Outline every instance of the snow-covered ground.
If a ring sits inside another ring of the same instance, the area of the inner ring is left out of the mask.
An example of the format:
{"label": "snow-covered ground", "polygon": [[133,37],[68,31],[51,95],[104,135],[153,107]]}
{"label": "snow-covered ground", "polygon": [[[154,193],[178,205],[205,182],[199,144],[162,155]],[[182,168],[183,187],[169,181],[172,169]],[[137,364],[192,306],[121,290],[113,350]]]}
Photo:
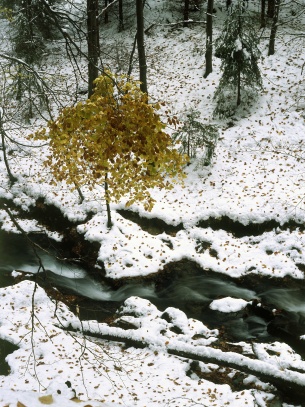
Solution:
{"label": "snow-covered ground", "polygon": [[[301,36],[289,36],[295,27],[279,27],[275,56],[267,57],[267,29],[261,41],[262,58],[260,64],[264,87],[256,103],[250,106],[241,106],[234,117],[221,121],[212,118],[213,104],[212,98],[220,76],[218,58],[213,59],[213,73],[203,79],[205,42],[204,25],[195,24],[188,28],[155,25],[146,38],[148,61],[149,94],[153,100],[165,100],[174,114],[182,118],[192,107],[200,112],[202,122],[218,124],[220,136],[212,166],[203,167],[197,159],[186,169],[187,176],[183,184],[176,184],[171,191],[151,190],[156,203],[151,212],[144,211],[141,205],[132,205],[131,210],[146,218],[159,218],[171,225],[183,224],[183,229],[176,233],[151,234],[116,211],[124,208],[124,202],[112,206],[113,228],[107,229],[105,208],[100,191],[83,191],[87,199],[79,205],[77,194],[69,191],[66,185],[50,186],[47,171],[40,167],[45,148],[31,151],[31,156],[16,154],[10,157],[11,169],[19,180],[9,189],[4,163],[0,161],[0,196],[8,198],[25,208],[30,207],[36,198],[43,196],[48,203],[56,204],[70,220],[83,220],[89,211],[96,213],[91,220],[78,226],[79,233],[84,233],[87,239],[101,244],[98,260],[104,262],[107,276],[114,279],[142,276],[157,272],[170,262],[186,258],[195,261],[203,268],[237,277],[250,273],[281,278],[287,275],[304,280],[304,272],[297,265],[305,263],[305,236],[302,228],[286,226],[289,221],[303,224],[305,219],[304,203],[305,185],[303,152],[304,146],[304,85],[302,69],[304,62],[304,42]],[[221,339],[219,332],[210,330],[200,322],[188,319],[183,312],[171,308],[167,310],[167,318],[148,301],[134,297],[127,300],[117,319],[135,327],[126,330],[90,321],[81,322],[62,304],[54,304],[40,287],[26,281],[14,286],[0,289],[0,336],[18,345],[19,349],[6,358],[12,370],[9,375],[0,377],[0,406],[34,407],[49,403],[55,406],[74,406],[72,399],[76,393],[80,406],[213,406],[266,406],[276,393],[272,387],[251,376],[244,378],[245,390],[233,391],[228,384],[216,384],[192,372],[190,359],[170,355],[170,350],[192,351],[199,355],[220,360],[227,360],[300,383],[305,383],[305,363],[288,345],[277,342],[269,344],[239,344],[239,352],[223,352],[217,344]],[[200,221],[226,217],[245,226],[275,220],[278,226],[257,236],[234,236],[233,231],[200,226]],[[123,348],[120,344],[66,331],[67,327],[116,336],[126,336],[146,344],[145,349]],[[210,307],[221,312],[236,312],[247,306],[247,301],[234,298],[225,298],[213,302]],[[108,46],[120,44],[120,51],[132,43],[124,33],[118,34],[105,30]],[[234,372],[219,368],[213,363],[198,362],[206,377],[215,370],[221,375],[233,376]],[[156,11],[170,16],[168,2],[151,2],[150,23]],[[0,211],[0,220],[4,230],[15,230],[5,211]],[[217,8],[215,26],[219,28],[226,12]],[[37,225],[19,221],[26,230],[37,229]],[[214,251],[200,248],[206,244]]]}
{"label": "snow-covered ground", "polygon": [[[304,382],[305,362],[284,343],[256,344],[251,345],[241,341],[238,345],[242,354],[222,351],[213,345],[218,339],[218,331],[209,329],[200,322],[186,317],[184,313],[174,308],[168,308],[162,313],[151,303],[138,297],[131,297],[125,301],[115,322],[129,324],[132,328],[126,329],[90,321],[81,322],[62,304],[56,304],[49,299],[44,290],[30,282],[24,282],[0,290],[0,308],[9,312],[9,316],[1,314],[1,337],[21,347],[6,358],[12,369],[9,375],[1,377],[0,401],[2,406],[16,406],[19,401],[23,405],[36,407],[45,404],[72,406],[76,400],[82,406],[151,406],[155,405],[180,407],[198,405],[263,406],[273,399],[273,387],[250,375],[244,379],[250,388],[242,391],[232,391],[228,384],[217,385],[201,378],[192,369],[191,360],[169,355],[173,352],[191,352],[198,357],[211,358],[214,363],[198,363],[203,374],[216,370],[220,374],[226,371],[215,365],[214,359],[238,364],[242,369],[246,367],[301,384]],[[109,342],[73,332],[71,328],[95,334],[101,334],[146,343],[145,349],[125,348],[114,342]],[[233,377],[237,371],[231,370],[227,374]],[[227,302],[220,309],[228,310]],[[91,399],[90,404],[79,400]],[[27,391],[35,388],[38,393]],[[238,307],[246,306],[241,302]]]}

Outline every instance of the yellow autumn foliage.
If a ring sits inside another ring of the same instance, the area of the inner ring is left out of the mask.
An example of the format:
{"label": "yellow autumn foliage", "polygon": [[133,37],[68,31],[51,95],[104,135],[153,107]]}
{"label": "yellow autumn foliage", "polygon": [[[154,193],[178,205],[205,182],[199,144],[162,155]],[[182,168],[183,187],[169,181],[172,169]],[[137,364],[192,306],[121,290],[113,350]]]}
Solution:
{"label": "yellow autumn foliage", "polygon": [[149,188],[157,186],[159,188],[171,188],[172,183],[168,182],[168,176],[174,178],[182,176],[182,168],[187,162],[186,156],[182,156],[174,147],[171,137],[165,131],[165,126],[157,112],[161,107],[157,104],[148,104],[147,95],[140,91],[139,83],[122,76],[116,76],[110,72],[106,72],[95,80],[95,90],[91,98],[74,106],[65,108],[61,112],[57,120],[49,122],[47,128],[38,131],[32,136],[37,140],[49,140],[50,153],[44,164],[50,168],[55,181],[65,181],[73,187],[86,185],[92,188],[97,185],[102,185],[107,179],[108,187],[105,197],[107,201],[119,202],[123,196],[128,195],[127,207],[134,202],[142,201],[147,210],[151,209],[154,202],[149,192]]}

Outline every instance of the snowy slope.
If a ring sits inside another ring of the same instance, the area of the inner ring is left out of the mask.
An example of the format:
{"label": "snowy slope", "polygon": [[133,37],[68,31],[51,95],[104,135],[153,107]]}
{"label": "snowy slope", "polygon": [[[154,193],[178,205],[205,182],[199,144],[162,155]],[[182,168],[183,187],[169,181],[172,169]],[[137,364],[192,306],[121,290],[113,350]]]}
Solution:
{"label": "snowy slope", "polygon": [[[48,172],[40,166],[47,147],[32,151],[30,156],[15,152],[10,159],[13,173],[18,177],[18,182],[9,188],[4,162],[0,161],[0,196],[11,199],[25,209],[30,207],[38,197],[45,196],[46,202],[57,205],[70,220],[84,220],[89,210],[95,213],[91,220],[80,225],[78,229],[88,240],[101,243],[98,261],[104,261],[107,276],[114,279],[142,276],[157,272],[169,262],[186,258],[196,261],[201,267],[236,277],[252,273],[280,278],[289,275],[297,279],[304,279],[304,273],[297,265],[305,264],[304,209],[304,92],[302,69],[304,62],[304,38],[288,35],[299,33],[293,25],[279,27],[275,56],[267,57],[267,49],[269,28],[265,31],[260,45],[262,52],[260,67],[263,77],[264,88],[255,104],[240,107],[235,116],[226,120],[212,118],[214,92],[220,77],[220,61],[214,57],[214,71],[207,79],[203,79],[205,39],[204,24],[195,24],[188,28],[175,28],[157,23],[178,19],[178,14],[173,14],[167,1],[150,1],[147,24],[156,23],[146,38],[149,90],[152,100],[165,100],[172,112],[182,119],[190,108],[198,110],[203,123],[217,124],[221,130],[213,165],[203,168],[196,159],[186,169],[187,176],[183,184],[176,184],[172,191],[151,190],[156,203],[150,214],[144,211],[141,205],[133,205],[130,209],[143,217],[161,219],[171,225],[183,225],[182,231],[172,234],[153,234],[143,230],[139,225],[124,218],[117,210],[124,208],[124,202],[112,206],[114,227],[107,230],[105,206],[101,199],[102,191],[84,191],[87,200],[78,204],[78,196],[65,185],[51,186]],[[54,304],[39,287],[35,294],[35,319],[31,320],[33,283],[24,282],[18,285],[0,290],[0,335],[21,347],[6,359],[12,368],[9,376],[0,376],[0,406],[41,406],[38,396],[51,394],[54,406],[71,406],[74,393],[64,382],[70,381],[83,406],[176,406],[266,406],[276,393],[272,387],[250,376],[245,380],[250,386],[244,391],[233,391],[228,384],[217,384],[199,377],[194,373],[187,375],[190,368],[189,361],[167,354],[166,346],[184,349],[200,347],[196,350],[223,358],[222,351],[211,346],[218,335],[197,321],[189,320],[180,310],[169,310],[172,318],[182,331],[180,335],[171,333],[170,324],[161,318],[161,313],[151,304],[138,298],[132,298],[124,304],[126,313],[132,309],[136,317],[119,317],[137,325],[137,329],[126,333],[132,339],[144,338],[149,345],[143,349],[123,348],[118,344],[84,338],[78,334],[70,336],[54,317]],[[256,344],[254,348],[248,344],[240,344],[242,352],[231,352],[225,356],[246,364],[253,359],[253,364],[280,375],[289,375],[297,382],[305,382],[304,360],[285,344]],[[249,235],[237,236],[222,222],[218,230],[206,226],[205,221],[213,221],[224,217],[245,226],[273,221],[275,226],[255,237]],[[108,47],[130,50],[132,39],[130,35],[114,33],[112,28],[106,28],[104,32]],[[226,298],[212,306],[223,312],[235,312],[246,305],[240,300]],[[76,329],[80,322],[62,303],[58,310],[61,323],[66,327],[71,323]],[[82,324],[86,329],[102,333],[123,334],[116,328],[90,321]],[[5,230],[15,230],[5,211],[0,211],[0,220]],[[215,33],[219,32],[225,13],[218,8],[215,20]],[[207,372],[215,370],[216,365],[200,362],[201,370]],[[212,256],[209,250],[200,250],[200,243],[207,243],[218,254]],[[36,223],[20,222],[26,230],[37,229]],[[203,335],[197,344],[192,341],[193,335]],[[13,134],[23,142],[25,134]],[[31,322],[36,330],[31,334]],[[252,6],[258,12],[257,5]]]}

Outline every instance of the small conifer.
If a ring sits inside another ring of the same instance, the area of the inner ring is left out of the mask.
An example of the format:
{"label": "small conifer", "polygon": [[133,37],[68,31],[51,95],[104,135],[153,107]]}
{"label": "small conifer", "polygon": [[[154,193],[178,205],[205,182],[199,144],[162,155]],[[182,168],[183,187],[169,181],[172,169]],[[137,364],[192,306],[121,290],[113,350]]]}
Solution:
{"label": "small conifer", "polygon": [[260,51],[258,48],[258,38],[250,18],[245,12],[243,4],[240,0],[233,8],[231,12],[226,19],[223,31],[216,41],[215,46],[215,56],[222,59],[221,67],[222,75],[217,89],[214,96],[216,103],[214,114],[221,117],[226,117],[231,115],[240,104],[243,96],[245,99],[256,94],[258,90],[262,88],[262,80],[258,62],[260,55]]}

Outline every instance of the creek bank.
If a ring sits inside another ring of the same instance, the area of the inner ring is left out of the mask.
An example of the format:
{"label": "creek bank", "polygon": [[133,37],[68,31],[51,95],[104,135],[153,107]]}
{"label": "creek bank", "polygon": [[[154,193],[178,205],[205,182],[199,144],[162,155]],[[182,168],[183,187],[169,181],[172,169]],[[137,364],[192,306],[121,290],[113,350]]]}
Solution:
{"label": "creek bank", "polygon": [[[288,344],[303,357],[305,357],[304,340],[299,339],[305,332],[305,319],[304,312],[292,311],[277,300],[281,293],[287,290],[292,292],[292,296],[304,296],[305,289],[301,292],[300,287],[291,279],[285,280],[283,287],[277,279],[274,286],[269,279],[251,275],[242,283],[228,276],[217,275],[211,270],[202,270],[196,263],[186,260],[167,265],[168,273],[150,277],[150,282],[143,280],[139,283],[125,281],[119,288],[111,289],[105,285],[100,288],[106,290],[104,299],[94,300],[89,291],[87,296],[80,293],[85,292],[82,284],[87,284],[85,280],[80,279],[72,280],[68,278],[71,282],[66,285],[65,277],[59,276],[49,270],[36,274],[23,273],[15,279],[18,282],[24,279],[30,279],[42,286],[51,298],[65,303],[73,313],[78,315],[81,320],[96,320],[100,322],[111,321],[117,310],[125,299],[134,295],[149,299],[160,310],[164,310],[168,307],[175,307],[184,312],[187,316],[201,321],[211,329],[218,329],[221,333],[223,340],[233,342],[244,340],[267,342],[277,340]],[[213,310],[209,307],[213,300],[229,297],[247,300],[249,305],[239,311],[227,313]],[[257,290],[253,290],[254,284]],[[78,292],[77,287],[82,288]]]}
{"label": "creek bank", "polygon": [[[84,235],[77,232],[77,226],[89,220],[94,214],[89,212],[86,218],[77,222],[72,222],[56,207],[45,202],[44,198],[39,198],[29,212],[18,207],[11,201],[0,200],[0,210],[4,203],[11,209],[19,212],[17,217],[23,219],[34,219],[44,227],[52,232],[56,232],[63,236],[62,241],[58,242],[51,239],[45,233],[31,233],[27,236],[57,257],[72,264],[81,265],[95,280],[105,282],[110,285],[113,289],[117,289],[129,283],[134,282],[141,284],[148,284],[153,283],[158,291],[167,286],[178,276],[202,273],[203,277],[215,276],[215,272],[210,269],[203,269],[194,261],[185,258],[165,264],[158,272],[147,276],[121,278],[114,280],[106,277],[104,266],[102,262],[97,265],[97,260],[100,244],[96,242],[90,242],[84,238]],[[258,292],[264,291],[265,285],[284,288],[305,288],[305,281],[286,276],[281,279],[260,275],[249,270],[246,275],[236,278],[232,278],[226,274],[216,274],[223,281],[232,282],[243,288],[251,288]],[[287,228],[299,228],[304,229],[304,227],[292,221],[282,226],[274,220],[260,224],[252,224],[245,226],[226,217],[199,221],[197,226],[203,227],[211,227],[228,231],[233,234],[244,235],[263,233],[268,230],[278,227],[282,229]],[[172,236],[184,228],[182,224],[174,226],[168,224],[161,219],[154,218],[150,219],[142,217],[137,213],[130,210],[118,210],[120,215],[136,223],[147,232],[154,234],[166,233]]]}
{"label": "creek bank", "polygon": [[16,350],[20,349],[15,345],[10,342],[6,341],[7,340],[0,339],[0,375],[8,375],[10,371],[10,369],[9,365],[6,361],[5,358]]}
{"label": "creek bank", "polygon": [[[165,264],[158,272],[147,276],[122,278],[115,280],[105,277],[105,271],[103,263],[99,262],[98,267],[96,262],[100,246],[98,242],[90,242],[84,238],[84,235],[77,232],[77,226],[89,220],[94,214],[89,212],[86,218],[75,223],[67,219],[59,209],[53,205],[47,204],[43,198],[39,198],[29,212],[18,207],[12,202],[1,199],[0,204],[2,210],[5,203],[11,210],[19,211],[18,217],[25,219],[35,219],[48,230],[58,233],[64,237],[61,242],[55,241],[42,233],[30,233],[28,237],[56,256],[72,264],[81,265],[95,280],[105,282],[110,285],[113,289],[117,289],[129,283],[134,282],[141,284],[154,284],[157,292],[165,288],[178,276],[202,273],[203,277],[215,276],[215,271],[207,269],[202,269],[196,262],[186,259]],[[250,288],[261,293],[267,285],[284,288],[305,288],[305,280],[297,280],[289,276],[279,279],[256,274],[249,270],[247,274],[238,278],[232,278],[226,274],[216,274],[223,281],[232,282],[243,288]],[[290,222],[281,226],[275,221],[271,221],[260,224],[243,225],[226,217],[219,219],[209,219],[198,222],[199,227],[206,227],[221,228],[235,235],[245,235],[262,233],[275,227],[286,228],[302,228],[298,223]],[[125,218],[137,223],[140,227],[152,234],[168,233],[173,235],[184,228],[182,224],[176,226],[170,225],[160,219],[154,218],[150,219],[141,217],[135,212],[128,210],[119,210],[118,213]]]}
{"label": "creek bank", "polygon": [[[143,283],[154,281],[158,285],[160,281],[166,281],[171,278],[171,273],[189,272],[191,268],[196,271],[201,269],[197,264],[186,259],[166,264],[157,272],[152,275],[137,277],[127,277],[114,280],[106,277],[104,263],[96,261],[100,247],[99,243],[86,240],[83,234],[77,232],[77,226],[87,222],[93,217],[94,213],[88,213],[85,218],[77,222],[70,221],[56,206],[47,203],[40,197],[30,211],[25,211],[10,201],[0,200],[0,209],[3,209],[4,202],[12,210],[18,211],[17,218],[35,220],[49,231],[59,233],[62,237],[62,242],[56,242],[43,233],[32,233],[28,236],[47,250],[52,249],[56,251],[58,257],[84,267],[97,280],[101,279],[114,288],[118,288],[130,281],[136,281]],[[300,231],[305,230],[305,226],[291,220],[283,225],[273,220],[262,223],[245,225],[224,216],[220,218],[211,218],[199,221],[196,226],[203,228],[211,228],[215,230],[223,230],[237,237],[248,236],[256,236],[277,228],[281,230],[289,229],[293,230],[298,228]],[[137,224],[145,231],[153,235],[164,233],[173,236],[184,228],[182,223],[175,226],[168,224],[161,219],[141,217],[137,212],[125,209],[116,211],[123,217]],[[234,280],[241,284],[253,284],[257,287],[257,282],[264,281],[265,277],[276,285],[287,286],[304,286],[305,280],[297,280],[288,276],[280,279],[252,274],[250,269],[246,275]],[[301,270],[305,270],[305,265],[299,263],[295,265]],[[202,273],[213,273],[213,271],[204,269]],[[229,278],[226,274],[220,278]],[[210,255],[215,256],[211,250]],[[208,242],[200,242],[203,244]]]}
{"label": "creek bank", "polygon": [[141,227],[141,229],[147,232],[152,235],[156,235],[164,233],[175,236],[177,232],[184,229],[182,222],[177,225],[171,225],[167,223],[163,220],[155,217],[151,218],[143,217],[136,212],[126,209],[121,209],[117,211],[121,216],[130,221],[135,223]]}
{"label": "creek bank", "polygon": [[87,218],[77,222],[70,221],[56,206],[45,203],[44,198],[39,198],[29,211],[24,210],[11,201],[0,199],[0,209],[6,210],[6,206],[11,211],[18,212],[18,215],[13,214],[16,219],[31,220],[35,220],[44,228],[49,231],[58,233],[63,239],[59,242],[50,238],[47,233],[41,231],[26,233],[26,236],[36,244],[40,245],[44,250],[49,251],[57,258],[62,259],[72,264],[81,265],[89,272],[96,275],[104,272],[101,267],[97,270],[96,261],[100,245],[96,242],[90,242],[85,239],[83,235],[77,232],[77,226],[89,220],[93,214],[88,213]]}
{"label": "creek bank", "polygon": [[[223,275],[210,269],[202,269],[196,262],[186,259],[166,264],[158,273],[145,277],[127,278],[113,281],[106,279],[100,269],[96,268],[96,259],[98,254],[99,246],[85,240],[83,235],[77,234],[77,223],[70,222],[55,208],[54,212],[46,204],[40,203],[34,219],[41,218],[40,223],[49,229],[62,233],[64,237],[63,242],[54,242],[45,235],[35,234],[30,234],[31,238],[49,250],[73,260],[72,264],[80,264],[76,260],[81,260],[87,271],[99,281],[106,281],[113,288],[118,291],[129,284],[137,283],[144,286],[153,285],[156,293],[160,295],[174,283],[184,276],[190,277],[198,275],[202,280],[208,280],[215,277],[220,280],[226,285],[232,285],[242,289],[251,289],[258,293],[263,292],[269,287],[274,287],[291,289],[305,287],[305,280],[296,280],[288,276],[280,279],[272,278],[261,275],[250,273],[240,278],[233,278],[227,275]],[[94,301],[64,289],[55,290],[52,283],[45,277],[44,272],[32,277],[37,283],[45,288],[50,297],[62,301],[67,304],[72,311],[84,320],[96,319],[110,324],[116,317],[116,311],[122,301]],[[225,318],[229,326],[235,318],[245,322],[264,308],[267,314],[263,319],[266,325],[273,323],[278,328],[274,335],[269,337],[268,341],[278,340],[287,343],[300,354],[304,343],[295,335],[298,331],[292,332],[292,337],[287,337],[287,324],[279,328],[275,322],[279,318],[273,314],[273,306],[265,297],[260,306],[254,304],[252,309],[226,315],[222,313],[216,319],[214,314],[210,313],[210,317],[214,319],[214,328],[220,320],[219,332],[223,341],[234,339],[222,324]],[[273,376],[262,376],[257,372],[240,365],[235,365],[227,361],[231,349],[217,353],[217,358],[214,359],[208,355],[197,356],[190,353],[176,352],[175,348],[170,350],[169,354],[177,355],[186,359],[213,363],[217,364],[223,368],[236,369],[247,374],[255,374],[262,379],[273,383],[279,390],[285,386],[287,390],[281,397],[286,400],[291,400],[291,394],[304,393],[303,386],[296,386],[292,383],[284,381],[280,378],[272,378]],[[208,314],[209,308],[206,301],[196,298],[188,303],[188,314],[198,315]],[[250,339],[251,342],[264,342],[265,339],[259,337],[255,339]],[[146,346],[145,341],[140,344],[127,342],[131,346]],[[91,254],[86,258],[80,258],[81,254],[88,255],[87,249]],[[105,337],[105,339],[118,341],[118,338]],[[236,388],[238,388],[238,377],[236,377]],[[121,340],[126,343],[126,337]],[[283,315],[283,311],[277,315]],[[85,259],[89,259],[88,264]]]}
{"label": "creek bank", "polygon": [[[246,225],[230,218],[231,217],[226,216],[216,218],[210,217],[211,218],[199,220],[196,224],[196,226],[203,229],[210,228],[214,230],[223,230],[237,238],[253,236],[258,236],[266,232],[269,232],[275,229],[284,230],[292,230],[299,229],[300,231],[304,231],[305,227],[303,223],[299,223],[291,220],[282,224],[274,219],[259,223],[250,223]],[[174,235],[185,228],[182,222],[174,226],[166,223],[164,220],[157,218],[149,218],[141,216],[136,212],[126,209],[117,211],[122,217],[135,223],[147,232],[153,235],[164,233],[164,232],[170,235]]]}
{"label": "creek bank", "polygon": [[[188,363],[189,367],[186,374],[190,375],[195,372],[199,378],[201,377],[205,378],[206,371],[203,373],[199,372],[199,361],[208,364],[213,364],[212,370],[221,370],[226,369],[225,377],[218,376],[216,383],[226,383],[230,385],[234,384],[235,390],[239,391],[245,389],[244,379],[249,375],[255,376],[264,382],[271,384],[276,388],[276,399],[281,405],[281,401],[289,402],[305,402],[305,387],[301,382],[303,371],[298,371],[293,368],[278,369],[278,368],[271,369],[269,363],[244,354],[238,344],[223,344],[219,339],[208,346],[196,344],[196,341],[201,339],[202,335],[192,336],[192,344],[188,346],[178,340],[167,341],[166,329],[158,334],[161,336],[157,338],[157,344],[165,341],[165,347],[160,349],[169,355],[173,355],[183,359]],[[156,356],[159,352],[155,346],[154,340],[148,333],[146,336],[137,323],[133,324],[127,323],[122,324],[116,320],[110,325],[110,329],[106,328],[104,333],[102,326],[97,333],[97,329],[92,330],[81,327],[84,335],[117,342],[123,342],[126,347],[132,347],[141,349],[153,346]],[[79,332],[79,330],[69,326],[65,330],[73,332]],[[121,319],[124,321],[124,313],[120,312]],[[111,332],[111,326],[115,327],[114,333]],[[251,381],[251,390],[253,387],[253,377]],[[133,313],[129,311],[126,315],[129,316]],[[169,329],[173,332],[178,333],[174,331],[173,327]],[[165,319],[162,313],[161,318]]]}
{"label": "creek bank", "polygon": [[[130,284],[137,284],[142,287],[153,285],[155,293],[160,296],[177,281],[184,276],[198,276],[205,281],[216,277],[219,281],[236,286],[239,289],[250,289],[260,294],[272,287],[292,289],[305,289],[305,280],[297,280],[287,276],[280,279],[268,277],[250,272],[239,278],[233,278],[225,274],[216,273],[210,269],[203,269],[195,262],[188,259],[184,259],[166,264],[156,273],[143,277],[131,277],[114,280],[105,277],[105,271],[102,263],[97,268],[96,263],[100,244],[85,240],[84,235],[77,233],[77,226],[89,219],[94,214],[88,214],[87,218],[78,222],[71,222],[63,215],[59,209],[52,205],[46,204],[43,199],[38,199],[35,206],[30,212],[18,210],[21,218],[34,219],[50,231],[55,231],[63,235],[63,241],[55,242],[44,234],[32,233],[28,235],[33,241],[52,253],[58,258],[65,258],[72,264],[81,265],[95,280],[106,283],[114,290],[118,290]],[[81,311],[81,319],[91,318],[102,320],[112,315],[121,301],[95,301],[59,285],[60,295],[53,292],[53,286],[57,285],[42,273],[32,278],[48,291],[51,296],[64,302],[76,312],[76,303]],[[268,326],[271,334],[298,349],[304,345],[298,338],[299,330],[292,329],[293,325],[289,324],[290,315],[284,307],[275,316],[271,311],[275,307],[265,294],[261,307],[252,307],[251,313],[263,319]],[[134,212],[127,210],[120,210],[120,214],[137,223],[151,233],[161,233],[174,234],[183,228],[182,224],[175,226],[168,225],[162,220],[142,218]],[[198,318],[204,313],[209,315],[208,301],[195,298],[187,303],[186,312],[193,317]],[[201,222],[202,226],[210,227],[217,224],[226,225],[226,229],[233,233],[240,234],[240,224],[226,219],[219,220],[211,219],[208,226]],[[279,227],[278,223],[270,222],[259,225],[247,225],[247,231],[258,231],[257,227],[266,229],[260,230],[261,234],[269,228]],[[268,310],[263,318],[258,312],[263,309]],[[290,223],[285,227],[301,227]],[[223,315],[218,319],[214,321],[222,323]],[[241,314],[239,318],[247,318],[248,315]],[[10,209],[17,209],[11,202]],[[235,232],[231,228],[236,228]],[[245,233],[245,228],[241,233]]]}
{"label": "creek bank", "polygon": [[211,218],[204,220],[199,221],[196,226],[202,228],[206,228],[210,227],[214,230],[223,230],[227,232],[232,234],[234,237],[239,238],[251,236],[258,236],[276,229],[283,230],[293,230],[298,229],[304,231],[305,229],[304,224],[299,223],[292,220],[283,224],[274,220],[270,220],[260,223],[249,223],[247,226],[237,221],[233,220],[227,216],[223,216],[220,218]]}

